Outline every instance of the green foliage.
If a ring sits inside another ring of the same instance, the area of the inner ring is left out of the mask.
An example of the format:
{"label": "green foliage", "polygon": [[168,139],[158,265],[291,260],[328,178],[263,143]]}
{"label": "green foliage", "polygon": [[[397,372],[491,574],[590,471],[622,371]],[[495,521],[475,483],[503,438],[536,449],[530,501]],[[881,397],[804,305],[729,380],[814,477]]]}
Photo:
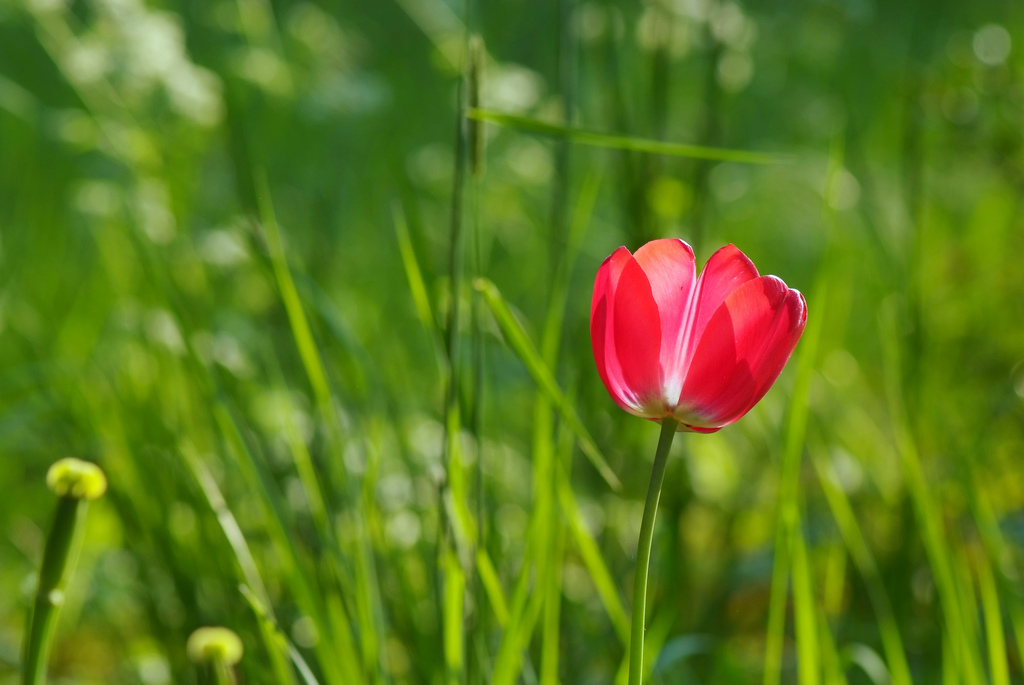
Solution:
{"label": "green foliage", "polygon": [[20,682],[20,655],[54,506],[46,468],[69,455],[101,466],[110,487],[88,510],[77,567],[66,588],[48,666],[53,683],[201,683],[185,647],[196,628],[224,625],[240,637],[245,656],[221,677],[273,684],[625,683],[636,544],[658,429],[615,408],[594,371],[588,332],[592,276],[614,248],[668,235],[689,240],[701,261],[728,242],[809,296],[809,330],[776,387],[741,422],[713,435],[686,435],[669,459],[652,549],[644,668],[654,685],[778,683],[1024,683],[1024,603],[1021,513],[1024,508],[1024,213],[1024,13],[1012,3],[838,0],[783,3],[566,0],[545,3],[424,0],[336,3],[301,0],[0,0],[0,509],[0,685]]}

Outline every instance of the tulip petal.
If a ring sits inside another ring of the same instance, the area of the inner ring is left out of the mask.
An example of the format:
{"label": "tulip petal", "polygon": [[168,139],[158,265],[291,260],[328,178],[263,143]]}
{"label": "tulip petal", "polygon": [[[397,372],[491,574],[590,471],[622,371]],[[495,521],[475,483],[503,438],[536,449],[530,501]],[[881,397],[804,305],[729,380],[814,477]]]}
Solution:
{"label": "tulip petal", "polygon": [[627,400],[635,409],[632,413],[650,418],[665,415],[665,402],[661,392],[660,352],[661,348],[661,325],[659,312],[648,277],[638,262],[631,256],[623,268],[614,295],[614,305],[611,317],[615,351]]}
{"label": "tulip petal", "polygon": [[745,282],[728,295],[707,323],[696,345],[680,397],[676,416],[687,425],[706,428],[719,427],[735,422],[759,401],[775,381],[793,351],[806,323],[806,304],[802,295],[774,276],[764,276]]}
{"label": "tulip petal", "polygon": [[661,383],[665,390],[667,404],[673,404],[682,385],[684,366],[682,348],[696,283],[695,261],[692,248],[680,239],[661,239],[649,242],[636,251],[634,258],[643,270],[650,284],[652,294],[658,310],[660,319],[660,361]]}
{"label": "tulip petal", "polygon": [[[707,262],[698,279],[697,302],[694,316],[691,322],[693,342],[699,341],[708,322],[728,296],[742,284],[759,277],[757,269],[746,255],[730,243],[716,251]],[[693,345],[690,350],[690,357],[697,346]]]}
{"label": "tulip petal", "polygon": [[625,264],[632,260],[629,251],[624,247],[619,247],[601,264],[595,280],[591,316],[591,333],[592,347],[600,378],[614,401],[624,410],[634,411],[628,402],[621,371],[615,349],[613,330],[614,295]]}

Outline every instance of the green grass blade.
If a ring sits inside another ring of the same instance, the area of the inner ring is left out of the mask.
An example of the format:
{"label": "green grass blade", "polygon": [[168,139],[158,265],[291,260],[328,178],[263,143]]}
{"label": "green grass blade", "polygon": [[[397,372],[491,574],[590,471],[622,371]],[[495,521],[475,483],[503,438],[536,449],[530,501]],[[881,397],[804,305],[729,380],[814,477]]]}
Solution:
{"label": "green grass blade", "polygon": [[[269,184],[264,173],[256,172],[254,181],[259,204],[260,220],[265,232],[268,251],[275,276],[297,347],[318,404],[322,408],[329,408],[331,404],[329,387],[323,364],[297,290],[288,265],[270,194]],[[328,412],[324,417],[331,417]]]}
{"label": "green grass blade", "polygon": [[761,165],[791,163],[792,157],[774,154],[691,145],[602,133],[544,122],[536,119],[480,109],[473,109],[468,112],[469,118],[541,135],[567,139],[575,143],[606,148],[680,157]]}
{"label": "green grass blade", "polygon": [[[341,428],[335,412],[325,368],[289,267],[270,195],[269,185],[264,173],[254,173],[261,221],[266,234],[268,250],[278,286],[288,317],[295,342],[314,393],[315,400],[324,425],[328,432],[332,462],[340,466],[336,472],[340,478],[345,479],[345,472],[339,469],[343,461]],[[365,547],[367,543],[364,536],[355,540],[356,549],[352,550],[357,560],[357,570],[354,589],[359,630],[364,651],[364,664],[371,674],[376,672],[379,660],[374,646],[378,644],[380,630],[368,608],[373,604],[372,597],[377,594],[374,574],[367,571],[368,552]],[[344,633],[349,630],[346,622],[338,615],[336,622],[344,640]],[[328,606],[340,606],[339,602],[330,602]],[[356,517],[362,516],[357,508]],[[360,519],[357,525],[365,525]]]}
{"label": "green grass blade", "polygon": [[839,478],[832,465],[821,451],[816,449],[811,452],[812,460],[827,501],[844,543],[867,589],[876,616],[881,641],[893,685],[912,685],[911,675],[899,629],[889,596],[880,576],[877,564],[858,523],[852,507],[845,493],[839,485]]}
{"label": "green grass blade", "polygon": [[497,572],[486,550],[478,547],[476,555],[476,570],[483,585],[496,620],[501,628],[507,624],[509,617],[509,610],[507,601],[504,596]]}
{"label": "green grass blade", "polygon": [[[249,591],[255,601],[258,597],[263,605],[269,606],[269,597],[251,551],[238,523],[228,506],[215,480],[192,446],[186,443],[180,451],[186,463],[196,480],[208,504],[216,517],[232,551],[245,583],[257,589]],[[276,681],[282,685],[292,685],[294,678],[283,656],[284,652],[273,637],[273,633],[267,630],[265,623],[274,620],[271,610],[266,609],[260,622],[260,632],[269,656]]]}
{"label": "green grass blade", "polygon": [[860,644],[850,644],[839,651],[839,658],[844,671],[855,665],[876,685],[890,685],[892,680],[884,662],[875,651],[866,645]]}
{"label": "green grass blade", "polygon": [[421,323],[427,331],[433,332],[437,330],[437,324],[433,314],[428,293],[409,233],[406,218],[400,204],[396,201],[393,205],[393,223],[405,272],[418,316]]}
{"label": "green grass blade", "polygon": [[566,541],[566,526],[556,500],[558,491],[562,485],[568,486],[574,445],[574,436],[563,421],[557,432],[557,453],[548,496],[550,511],[548,529],[549,549],[546,555],[546,565],[542,589],[544,596],[541,642],[540,685],[558,685],[560,653],[560,627],[562,596],[562,587]]}
{"label": "green grass blade", "polygon": [[1010,685],[1009,667],[1007,658],[1006,641],[1002,617],[1002,609],[994,573],[991,565],[983,549],[977,549],[973,558],[984,617],[986,640],[988,646],[989,670],[992,685]]}
{"label": "green grass blade", "polygon": [[822,681],[820,656],[819,629],[813,590],[813,583],[806,545],[802,532],[798,531],[791,531],[792,557],[792,580],[793,586],[797,653],[798,657],[798,673],[800,685],[816,685]]}
{"label": "green grass blade", "polygon": [[491,678],[491,685],[514,685],[519,672],[522,658],[523,635],[533,633],[529,618],[528,603],[530,599],[530,580],[536,560],[536,545],[533,541],[535,537],[532,527],[527,536],[527,544],[509,608],[509,617],[502,635]]}
{"label": "green grass blade", "polygon": [[826,612],[822,609],[818,615],[818,624],[821,628],[819,639],[821,647],[821,658],[823,670],[823,679],[824,685],[847,685],[847,681],[842,664],[828,620]]}
{"label": "green grass blade", "polygon": [[[973,463],[968,459],[964,464],[970,469],[971,487],[971,502],[974,516],[983,542],[990,559],[1007,559],[1011,553],[990,502],[982,490],[976,475],[973,471]],[[1005,594],[1005,607],[1013,627],[1014,638],[1019,658],[1024,660],[1024,606],[1012,590]],[[996,569],[1004,581],[1012,585],[1017,582],[1007,577],[1001,564],[997,564]]]}
{"label": "green grass blade", "polygon": [[237,562],[245,583],[253,588],[264,603],[269,602],[269,596],[260,575],[254,558],[242,531],[233,514],[230,510],[212,474],[191,445],[186,442],[181,448],[180,453],[193,475],[202,492],[207,503],[216,517]]}
{"label": "green grass blade", "polygon": [[976,646],[967,633],[953,566],[951,551],[943,529],[942,516],[925,477],[916,441],[908,420],[903,397],[900,344],[897,329],[897,313],[892,306],[883,310],[879,318],[883,351],[883,365],[889,408],[902,468],[918,522],[922,528],[925,550],[934,574],[950,648],[953,666],[967,685],[979,685],[983,682]]}
{"label": "green grass blade", "polygon": [[257,500],[264,509],[271,539],[277,552],[281,555],[286,577],[300,607],[332,636],[333,640],[321,640],[317,646],[318,659],[330,683],[360,683],[364,682],[357,650],[347,613],[332,591],[325,598],[308,576],[295,542],[295,536],[291,534],[285,521],[283,504],[277,494],[272,491],[268,479],[249,448],[230,410],[222,404],[214,406],[214,416],[228,445],[250,486],[257,494]]}
{"label": "green grass blade", "polygon": [[786,622],[786,597],[789,581],[791,558],[785,527],[777,524],[774,540],[774,554],[766,635],[763,685],[780,685]]}
{"label": "green grass blade", "polygon": [[548,565],[544,587],[544,604],[541,637],[540,685],[558,685],[560,642],[560,627],[563,567],[565,543],[565,525],[556,515],[552,524],[555,528],[554,537],[554,546]]}
{"label": "green grass blade", "polygon": [[[953,570],[962,612],[964,634],[972,645],[981,643],[981,627],[979,623],[979,617],[982,612],[978,610],[979,604],[975,591],[973,575],[970,567],[970,563],[962,546],[958,545],[950,550],[952,557]],[[981,665],[983,659],[979,652],[978,657],[979,669],[984,669]]]}
{"label": "green grass blade", "polygon": [[449,545],[444,551],[444,594],[443,609],[444,613],[443,628],[443,639],[447,681],[449,685],[457,685],[461,682],[464,664],[464,650],[463,617],[466,579],[457,555]]}
{"label": "green grass blade", "polygon": [[[792,556],[785,563],[777,558],[775,571],[781,571],[783,566],[790,566],[792,571],[800,685],[813,685],[820,681],[818,634],[813,586],[801,522],[801,504],[799,488],[800,463],[805,441],[809,408],[808,398],[825,318],[827,290],[827,271],[824,271],[811,304],[810,323],[802,339],[796,379],[789,409],[782,460],[778,525],[783,529],[776,537],[776,555],[780,554],[779,542]],[[785,579],[773,578],[769,615],[765,678],[766,685],[778,683],[781,664],[782,635],[785,625],[782,606],[785,601]]]}
{"label": "green grass blade", "polygon": [[[243,584],[238,588],[259,621],[263,632],[271,637],[277,648],[288,654],[305,685],[321,685],[302,655],[283,633],[267,607],[249,587]],[[289,671],[289,682],[295,682]]]}
{"label": "green grass blade", "polygon": [[595,541],[588,530],[583,516],[570,485],[566,479],[560,479],[558,486],[558,498],[575,544],[583,562],[594,584],[602,603],[623,646],[627,646],[629,637],[629,619],[613,577],[606,564]]}
{"label": "green grass blade", "polygon": [[478,279],[476,286],[483,294],[485,299],[509,345],[524,364],[538,386],[548,395],[563,418],[576,435],[582,450],[600,474],[612,489],[618,492],[621,488],[621,483],[610,467],[576,413],[557,384],[548,366],[544,363],[526,332],[515,318],[494,284],[485,279]]}

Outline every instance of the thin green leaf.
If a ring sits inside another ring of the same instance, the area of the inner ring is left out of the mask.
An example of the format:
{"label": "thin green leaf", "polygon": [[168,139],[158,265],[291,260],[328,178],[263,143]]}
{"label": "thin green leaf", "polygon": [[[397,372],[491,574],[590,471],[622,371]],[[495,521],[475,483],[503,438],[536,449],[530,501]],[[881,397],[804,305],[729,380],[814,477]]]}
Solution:
{"label": "thin green leaf", "polygon": [[[200,487],[206,500],[217,519],[232,551],[243,578],[247,584],[253,586],[264,602],[269,602],[269,597],[248,544],[233,514],[228,507],[215,480],[190,443],[182,445],[181,454]],[[283,685],[289,685],[295,681],[282,656],[282,651],[261,622],[261,635],[265,644],[277,682]],[[250,590],[254,599],[257,595]],[[269,610],[265,614],[271,616]]]}
{"label": "thin green leaf", "polygon": [[481,109],[470,109],[467,114],[469,118],[542,135],[567,139],[579,144],[638,152],[708,160],[764,165],[789,163],[793,161],[791,157],[767,153],[709,147],[608,134],[549,123],[530,118]]}
{"label": "thin green leaf", "polygon": [[[775,685],[780,679],[782,637],[785,628],[784,607],[786,586],[785,579],[774,576],[788,566],[792,573],[800,684],[809,685],[820,682],[818,631],[810,568],[801,525],[801,504],[799,488],[800,459],[804,445],[809,407],[808,397],[823,326],[826,296],[827,270],[823,272],[812,302],[820,315],[811,317],[811,323],[802,340],[796,379],[790,405],[782,460],[776,557],[769,610],[769,632],[766,643],[765,685]],[[787,555],[785,560],[778,558],[781,553]]]}
{"label": "thin green leaf", "polygon": [[341,603],[335,600],[336,593],[332,592],[324,598],[308,577],[295,542],[295,536],[289,531],[280,495],[272,489],[267,475],[256,460],[230,410],[221,403],[214,406],[214,416],[228,446],[264,510],[270,536],[276,551],[280,554],[284,572],[302,610],[316,621],[318,626],[329,627],[333,640],[321,640],[317,647],[318,657],[329,681],[333,683],[362,683],[363,679],[358,668],[359,660],[349,621]]}
{"label": "thin green leaf", "polygon": [[863,644],[856,643],[848,645],[838,652],[844,671],[852,666],[856,666],[868,676],[875,685],[888,685],[892,682],[885,663],[873,649]]}
{"label": "thin green leaf", "polygon": [[893,685],[912,685],[912,680],[901,636],[889,596],[880,576],[877,564],[858,523],[852,507],[845,493],[839,485],[839,478],[834,468],[820,449],[813,449],[811,455],[821,485],[845,546],[863,580],[876,615],[881,639]]}
{"label": "thin green leaf", "polygon": [[567,520],[569,529],[584,564],[593,582],[604,607],[624,647],[628,645],[629,633],[629,620],[612,575],[604,561],[599,548],[589,531],[568,480],[560,479],[558,485],[558,498]]}
{"label": "thin green leaf", "polygon": [[576,435],[581,449],[611,488],[616,491],[621,490],[621,483],[610,467],[576,413],[557,384],[551,371],[541,358],[528,335],[511,312],[495,285],[486,279],[478,279],[475,285],[482,293],[498,324],[506,340],[523,363],[537,384],[551,399],[562,416]]}
{"label": "thin green leaf", "polygon": [[1009,685],[1010,680],[1000,599],[992,567],[984,551],[979,548],[974,558],[981,602],[983,608],[992,685]]}
{"label": "thin green leaf", "polygon": [[404,268],[417,313],[424,328],[432,332],[436,330],[437,326],[431,307],[428,293],[409,233],[406,219],[400,204],[396,202],[393,205],[393,223]]}
{"label": "thin green leaf", "polygon": [[250,588],[243,584],[238,588],[260,622],[262,628],[271,635],[278,648],[287,652],[306,685],[321,685],[301,654],[280,629],[275,619],[267,608]]}
{"label": "thin green leaf", "polygon": [[509,608],[501,587],[500,580],[493,564],[485,549],[478,548],[476,554],[477,571],[491,605],[492,610],[499,626],[503,627],[507,624],[509,617]]}
{"label": "thin green leaf", "polygon": [[464,649],[463,612],[465,592],[465,576],[455,551],[449,546],[444,552],[443,563],[445,567],[444,580],[444,599],[443,642],[448,685],[458,685],[461,681],[464,664]]}
{"label": "thin green leaf", "polygon": [[[943,623],[949,640],[951,663],[962,680],[969,685],[980,685],[983,681],[977,647],[968,634],[954,570],[950,546],[945,536],[942,516],[925,476],[916,440],[911,429],[905,408],[900,344],[897,319],[898,315],[893,306],[884,307],[879,318],[883,351],[883,368],[890,412],[902,469],[914,507],[917,519],[923,530],[924,545],[936,582],[936,586],[945,619]],[[896,305],[891,299],[889,305]]]}
{"label": "thin green leaf", "polygon": [[255,176],[261,223],[265,232],[268,250],[274,273],[290,324],[297,348],[313,389],[316,400],[322,409],[331,405],[329,387],[321,358],[289,268],[270,195],[269,185],[265,173],[257,172]]}

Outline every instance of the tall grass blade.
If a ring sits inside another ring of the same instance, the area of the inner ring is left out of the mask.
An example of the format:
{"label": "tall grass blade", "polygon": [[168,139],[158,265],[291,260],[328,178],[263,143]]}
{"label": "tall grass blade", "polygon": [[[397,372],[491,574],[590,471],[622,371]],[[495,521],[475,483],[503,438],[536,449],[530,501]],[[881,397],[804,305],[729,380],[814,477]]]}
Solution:
{"label": "tall grass blade", "polygon": [[[304,685],[320,685],[314,673],[300,652],[287,638],[278,625],[270,610],[250,588],[243,584],[238,588],[261,624],[261,631],[273,639],[267,644],[268,650],[275,651],[273,647],[287,653],[301,677]],[[280,682],[295,682],[289,670],[289,680]]]}
{"label": "tall grass blade", "polygon": [[786,604],[792,555],[788,543],[788,536],[783,525],[777,524],[774,539],[774,555],[771,580],[769,610],[766,633],[763,685],[779,685],[781,680],[786,620]]}
{"label": "tall grass blade", "polygon": [[875,651],[866,645],[856,643],[845,646],[839,653],[839,659],[844,671],[856,665],[875,685],[889,685],[893,682],[887,669],[885,663]]}
{"label": "tall grass blade", "polygon": [[616,491],[621,490],[621,483],[610,467],[576,413],[557,384],[551,371],[541,358],[528,335],[516,319],[494,284],[485,279],[479,279],[475,286],[481,291],[507,342],[527,368],[536,383],[551,399],[563,418],[576,435],[582,450],[609,486]]}
{"label": "tall grass blade", "polygon": [[583,562],[593,582],[607,614],[623,646],[627,646],[629,637],[629,618],[623,604],[615,581],[602,556],[599,548],[587,527],[583,516],[570,485],[566,479],[560,479],[558,485],[558,498],[575,544]]}
{"label": "tall grass blade", "polygon": [[[297,348],[314,392],[317,403],[323,410],[331,407],[330,391],[325,370],[288,264],[270,194],[269,184],[264,172],[257,171],[254,178],[259,206],[261,224],[265,232],[268,250],[277,283],[286,311]],[[324,416],[332,425],[336,423],[328,410]]]}
{"label": "tall grass blade", "polygon": [[818,616],[818,624],[821,628],[819,643],[821,647],[821,660],[823,671],[823,685],[847,685],[847,680],[829,623],[827,615],[823,606]]}
{"label": "tall grass blade", "polygon": [[467,112],[470,118],[540,135],[566,139],[575,143],[605,148],[690,158],[761,165],[792,163],[792,158],[787,156],[765,153],[698,146],[602,133],[550,123],[530,118],[482,109],[474,109]]}
{"label": "tall grass blade", "polygon": [[986,642],[988,647],[989,669],[992,685],[1010,685],[1009,665],[1007,657],[1006,640],[1002,617],[1002,610],[995,575],[983,548],[977,548],[973,556],[984,619]]}
{"label": "tall grass blade", "polygon": [[213,476],[191,444],[185,442],[180,450],[181,454],[196,480],[208,504],[215,515],[229,545],[233,552],[247,590],[253,601],[259,601],[264,608],[260,622],[260,632],[270,659],[276,682],[282,685],[291,685],[294,681],[293,675],[284,658],[284,653],[279,643],[273,636],[273,631],[268,630],[267,623],[275,621],[272,611],[268,594],[251,551],[238,523],[228,506]]}
{"label": "tall grass blade", "polygon": [[865,585],[875,613],[880,637],[891,677],[892,685],[912,685],[912,679],[899,629],[889,596],[880,575],[877,563],[861,530],[850,502],[840,485],[839,477],[831,463],[819,448],[811,451],[813,463],[833,517],[838,527],[845,546]]}
{"label": "tall grass blade", "polygon": [[560,644],[560,629],[564,560],[566,541],[566,526],[556,500],[559,485],[568,485],[575,440],[573,435],[563,421],[557,432],[557,454],[551,479],[549,528],[549,547],[542,588],[544,599],[541,639],[540,685],[559,685]]}
{"label": "tall grass blade", "polygon": [[[784,566],[789,566],[792,572],[800,685],[811,685],[820,682],[818,631],[811,573],[801,523],[801,505],[799,489],[800,463],[805,441],[809,408],[808,397],[825,318],[827,291],[827,272],[824,271],[808,310],[819,314],[809,314],[810,323],[802,339],[796,379],[790,405],[782,459],[777,544],[781,543],[791,556],[786,562],[777,559],[774,569],[769,613],[769,629],[766,645],[765,685],[777,684],[780,678],[782,637],[785,628],[784,609],[786,582],[774,576]],[[776,554],[784,553],[777,545]]]}
{"label": "tall grass blade", "polygon": [[927,556],[933,572],[943,614],[944,631],[948,638],[950,665],[966,685],[979,685],[983,682],[976,647],[966,630],[965,618],[961,604],[950,549],[943,529],[941,512],[933,498],[925,477],[917,447],[907,416],[903,397],[900,344],[897,329],[897,314],[894,301],[889,300],[879,317],[888,405],[903,473],[913,504],[917,520],[923,531],[923,539]]}
{"label": "tall grass blade", "polygon": [[519,673],[522,660],[522,651],[526,641],[533,629],[528,606],[531,594],[531,575],[536,562],[537,548],[535,542],[534,521],[527,535],[527,543],[509,608],[509,616],[502,635],[492,674],[491,685],[513,685]]}
{"label": "tall grass blade", "polygon": [[500,627],[504,627],[509,619],[509,610],[507,601],[502,590],[499,577],[489,556],[483,548],[478,548],[476,555],[476,570],[483,585],[496,620]]}
{"label": "tall grass blade", "polygon": [[[256,171],[254,177],[261,222],[266,235],[268,250],[281,297],[284,303],[295,342],[314,393],[315,400],[325,428],[328,432],[332,463],[339,467],[334,471],[344,482],[348,479],[340,467],[343,463],[341,426],[336,414],[324,365],[289,267],[271,198],[269,186],[265,173]],[[365,667],[370,674],[376,673],[379,663],[376,647],[381,629],[373,619],[373,613],[369,608],[373,603],[373,596],[378,593],[375,583],[375,575],[368,568],[370,553],[365,535],[357,535],[354,544],[356,548],[351,550],[356,559],[356,568],[354,592]],[[361,511],[355,508],[356,525],[362,529]],[[330,602],[327,606],[341,606]],[[329,543],[334,541],[333,531]],[[346,624],[342,632],[349,630]],[[338,550],[332,549],[332,556]],[[340,615],[337,622],[342,622]]]}
{"label": "tall grass blade", "polygon": [[[791,531],[792,559],[792,580],[793,586],[799,685],[816,685],[822,682],[821,659],[820,630],[827,630],[827,626],[819,626],[817,616],[817,608],[814,597],[811,569],[805,540],[801,531]],[[789,524],[794,527],[800,525],[798,521]]]}
{"label": "tall grass blade", "polygon": [[442,562],[445,566],[444,573],[445,577],[443,611],[444,611],[443,632],[444,653],[448,685],[458,685],[463,680],[465,636],[463,632],[465,585],[465,577],[458,556],[450,546],[445,549]]}
{"label": "tall grass blade", "polygon": [[400,204],[396,201],[392,206],[393,223],[404,268],[417,313],[421,323],[428,332],[434,332],[437,328],[437,324],[433,314],[428,293],[409,233],[408,226],[405,215]]}
{"label": "tall grass blade", "polygon": [[276,550],[282,557],[283,572],[289,580],[289,585],[304,613],[314,619],[318,625],[325,628],[333,639],[321,639],[317,645],[318,659],[328,681],[337,684],[364,683],[359,658],[348,615],[334,592],[324,592],[311,581],[284,516],[284,508],[279,496],[273,492],[266,476],[252,453],[230,410],[221,403],[214,407],[214,416],[228,446],[238,463],[251,488],[258,494],[257,500],[263,507],[271,538]]}

